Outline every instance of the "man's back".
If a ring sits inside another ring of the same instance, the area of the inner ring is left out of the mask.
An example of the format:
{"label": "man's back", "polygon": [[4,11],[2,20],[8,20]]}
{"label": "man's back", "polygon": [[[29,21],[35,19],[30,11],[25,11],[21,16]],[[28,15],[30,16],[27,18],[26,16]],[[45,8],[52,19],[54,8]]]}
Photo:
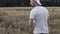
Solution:
{"label": "man's back", "polygon": [[[31,10],[30,17],[31,19],[33,16],[34,21],[35,20],[34,33],[48,33],[48,27],[47,23],[48,17],[48,10],[45,8],[41,6],[37,6],[39,7],[36,7]],[[31,17],[31,15],[32,15],[32,16]]]}

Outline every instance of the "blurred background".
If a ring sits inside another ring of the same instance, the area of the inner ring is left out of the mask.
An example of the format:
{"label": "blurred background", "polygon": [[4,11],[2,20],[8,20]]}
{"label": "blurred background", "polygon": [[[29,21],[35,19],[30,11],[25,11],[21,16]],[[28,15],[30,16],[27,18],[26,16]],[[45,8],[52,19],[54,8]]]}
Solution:
{"label": "blurred background", "polygon": [[[30,0],[0,0],[0,34],[32,34],[33,28],[31,30],[28,26],[29,16],[30,12],[33,7],[30,6]],[[49,18],[48,22],[49,30],[49,34],[60,34],[60,0],[43,0],[39,1],[43,4],[41,5],[44,6],[48,9],[49,13]]]}
{"label": "blurred background", "polygon": [[[30,7],[30,0],[0,0],[0,7]],[[42,0],[40,1],[42,4],[42,6],[60,6],[60,0]]]}

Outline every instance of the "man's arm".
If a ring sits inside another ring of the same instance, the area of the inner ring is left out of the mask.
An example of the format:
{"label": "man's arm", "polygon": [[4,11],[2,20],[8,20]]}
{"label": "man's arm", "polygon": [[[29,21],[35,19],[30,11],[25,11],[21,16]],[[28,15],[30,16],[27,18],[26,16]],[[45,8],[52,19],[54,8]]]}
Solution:
{"label": "man's arm", "polygon": [[29,25],[30,27],[34,27],[34,23],[36,12],[35,8],[34,10],[33,8],[30,13],[29,21]]}
{"label": "man's arm", "polygon": [[29,21],[29,27],[33,28],[34,26],[34,20],[30,18]]}

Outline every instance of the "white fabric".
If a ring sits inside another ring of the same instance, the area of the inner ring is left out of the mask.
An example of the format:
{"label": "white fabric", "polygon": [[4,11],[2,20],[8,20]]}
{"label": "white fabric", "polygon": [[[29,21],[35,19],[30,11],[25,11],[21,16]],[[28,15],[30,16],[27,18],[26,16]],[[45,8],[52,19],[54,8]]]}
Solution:
{"label": "white fabric", "polygon": [[36,34],[50,34],[48,33],[33,33]]}
{"label": "white fabric", "polygon": [[40,5],[41,5],[40,0],[34,0]]}
{"label": "white fabric", "polygon": [[45,8],[41,6],[39,6],[34,8],[33,8],[30,13],[30,19],[34,19],[35,23],[35,25],[33,33],[48,33],[49,32],[48,28],[47,19],[48,21],[48,17],[49,13],[48,15],[48,10]]}

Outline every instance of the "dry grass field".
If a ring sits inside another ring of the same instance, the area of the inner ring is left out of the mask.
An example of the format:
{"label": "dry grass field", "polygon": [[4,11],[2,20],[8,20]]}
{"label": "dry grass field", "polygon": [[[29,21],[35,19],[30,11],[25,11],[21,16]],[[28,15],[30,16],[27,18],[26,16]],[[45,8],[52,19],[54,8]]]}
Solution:
{"label": "dry grass field", "polygon": [[[28,26],[28,22],[30,10],[33,8],[29,7],[15,7],[11,8],[13,7],[10,8],[6,7],[8,8],[4,7],[6,8],[0,8],[0,34],[32,34],[32,29],[29,29]],[[60,34],[60,7],[47,7],[47,8],[49,11],[49,18],[48,22],[49,28],[49,33],[52,34]]]}

